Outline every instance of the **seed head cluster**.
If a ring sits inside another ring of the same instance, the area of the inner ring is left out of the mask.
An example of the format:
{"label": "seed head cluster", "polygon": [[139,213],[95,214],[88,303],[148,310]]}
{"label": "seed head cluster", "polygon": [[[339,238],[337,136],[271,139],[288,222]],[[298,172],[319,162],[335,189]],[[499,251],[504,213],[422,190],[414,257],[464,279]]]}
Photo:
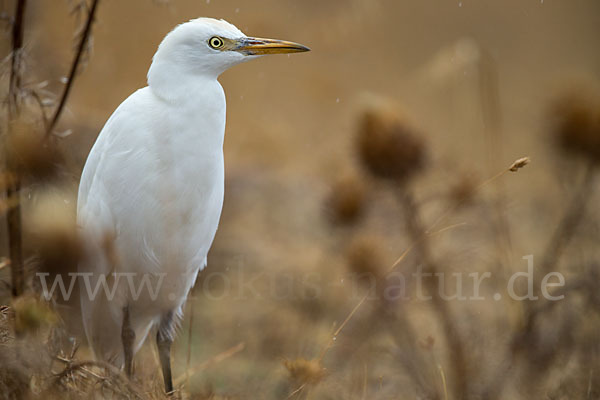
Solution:
{"label": "seed head cluster", "polygon": [[358,177],[346,177],[336,181],[332,187],[326,204],[327,210],[332,221],[341,224],[349,224],[355,222],[360,217],[364,210],[366,198],[366,189],[364,184]]}
{"label": "seed head cluster", "polygon": [[390,112],[376,109],[370,109],[365,111],[360,119],[357,140],[357,146],[360,159],[367,171],[380,178],[390,179],[404,183],[425,166],[425,144],[418,132],[409,124]]}
{"label": "seed head cluster", "polygon": [[587,159],[595,163],[600,163],[600,100],[597,98],[591,98],[581,95],[567,95],[557,101],[551,109],[551,115],[554,121],[553,128],[553,133],[556,142],[561,150],[570,155],[576,155]]}

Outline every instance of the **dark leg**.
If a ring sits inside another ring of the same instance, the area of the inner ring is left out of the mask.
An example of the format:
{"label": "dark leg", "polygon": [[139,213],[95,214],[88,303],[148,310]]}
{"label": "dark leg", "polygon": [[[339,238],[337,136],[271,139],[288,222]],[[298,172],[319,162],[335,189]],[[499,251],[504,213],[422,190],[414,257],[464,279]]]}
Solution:
{"label": "dark leg", "polygon": [[165,388],[165,392],[168,394],[173,391],[173,387],[171,369],[170,355],[172,342],[173,342],[171,333],[173,321],[172,320],[172,315],[170,312],[163,320],[158,330],[156,339],[159,357],[160,360]]}
{"label": "dark leg", "polygon": [[133,363],[133,346],[135,339],[135,333],[131,327],[130,320],[129,311],[129,307],[127,306],[123,308],[123,320],[121,336],[123,345],[124,357],[124,363],[125,371],[128,377],[132,377]]}

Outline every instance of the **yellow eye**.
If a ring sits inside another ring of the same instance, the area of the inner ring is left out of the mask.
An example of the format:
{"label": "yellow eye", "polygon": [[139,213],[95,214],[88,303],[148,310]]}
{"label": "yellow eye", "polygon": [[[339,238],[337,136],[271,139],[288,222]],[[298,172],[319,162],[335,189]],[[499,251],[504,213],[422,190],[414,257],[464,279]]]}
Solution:
{"label": "yellow eye", "polygon": [[209,39],[209,46],[214,49],[218,49],[222,47],[224,45],[224,41],[221,38],[217,37],[211,37],[213,38]]}

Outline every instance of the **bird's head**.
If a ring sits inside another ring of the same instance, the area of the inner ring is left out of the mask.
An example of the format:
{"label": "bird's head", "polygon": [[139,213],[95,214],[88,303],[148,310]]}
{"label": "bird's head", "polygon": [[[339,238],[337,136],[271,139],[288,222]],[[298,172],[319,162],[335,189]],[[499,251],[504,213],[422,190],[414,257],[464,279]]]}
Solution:
{"label": "bird's head", "polygon": [[233,25],[223,20],[218,20],[210,18],[199,18],[179,25],[164,38],[154,56],[152,65],[148,74],[148,81],[152,87],[152,81],[159,81],[163,79],[163,75],[179,74],[188,77],[198,76],[202,77],[215,78],[227,69],[237,64],[263,55],[302,52],[310,50],[306,47],[297,43],[279,40],[248,37]]}

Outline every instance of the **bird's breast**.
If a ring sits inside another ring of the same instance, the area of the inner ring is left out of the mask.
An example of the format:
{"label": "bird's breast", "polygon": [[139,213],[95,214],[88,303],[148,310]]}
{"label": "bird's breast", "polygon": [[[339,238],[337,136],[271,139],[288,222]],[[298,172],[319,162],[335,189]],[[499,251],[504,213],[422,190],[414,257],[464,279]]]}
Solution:
{"label": "bird's breast", "polygon": [[155,208],[144,213],[152,216],[147,231],[153,232],[153,238],[149,240],[149,247],[159,249],[155,252],[161,264],[167,261],[185,270],[199,266],[203,262],[210,247],[217,229],[223,204],[224,188],[224,176],[223,141],[225,125],[224,101],[208,104],[189,104],[173,110],[165,119],[162,133],[153,138],[153,146],[152,171],[157,171],[145,183],[147,192],[153,200],[145,203]]}
{"label": "bird's breast", "polygon": [[165,223],[174,227],[172,232],[166,232],[167,240],[179,248],[189,247],[194,254],[196,248],[209,248],[217,228],[223,203],[224,189],[224,166],[222,149],[218,148],[208,151],[201,147],[196,147],[196,151],[190,150],[191,145],[177,151],[162,155],[161,178],[157,185],[155,195],[159,200],[161,209],[157,214]]}

